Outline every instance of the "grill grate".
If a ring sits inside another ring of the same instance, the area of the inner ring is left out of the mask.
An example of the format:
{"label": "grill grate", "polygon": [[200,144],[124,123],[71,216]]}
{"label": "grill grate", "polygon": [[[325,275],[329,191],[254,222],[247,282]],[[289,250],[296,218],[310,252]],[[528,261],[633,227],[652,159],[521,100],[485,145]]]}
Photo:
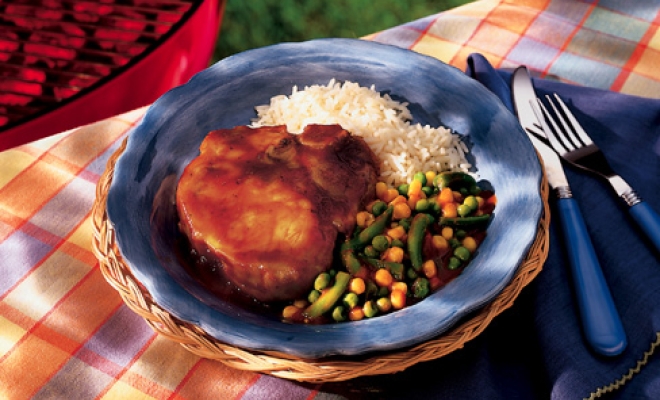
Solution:
{"label": "grill grate", "polygon": [[193,6],[195,0],[0,0],[0,130],[16,125],[33,116],[47,111],[86,90],[91,90],[96,83],[118,72],[132,60],[141,55],[171,30]]}

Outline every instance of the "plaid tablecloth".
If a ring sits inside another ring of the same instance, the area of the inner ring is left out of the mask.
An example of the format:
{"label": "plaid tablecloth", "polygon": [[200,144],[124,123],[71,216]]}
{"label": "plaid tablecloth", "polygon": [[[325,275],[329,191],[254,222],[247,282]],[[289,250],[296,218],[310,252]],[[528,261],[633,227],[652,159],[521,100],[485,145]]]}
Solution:
{"label": "plaid tablecloth", "polygon": [[[155,334],[140,317],[130,311],[103,278],[92,250],[90,213],[96,185],[109,157],[145,112],[141,109],[0,153],[0,398],[14,399],[33,398],[83,399],[92,398],[144,398],[173,399],[238,398],[327,399],[349,397],[388,397],[386,377],[366,381],[316,385],[298,383],[256,373],[237,370],[193,355],[177,344]],[[615,0],[588,1],[552,0],[501,1],[483,0],[370,35],[366,39],[397,45],[438,58],[464,70],[469,53],[482,53],[495,67],[506,68],[526,63],[538,76],[652,98],[660,98],[660,1],[623,2]],[[508,377],[499,382],[484,381],[505,398]],[[427,379],[433,364],[414,367]],[[592,391],[609,387],[614,382],[601,382]],[[625,398],[625,387],[613,390],[615,395]],[[452,356],[461,358],[460,352],[479,352],[470,346]],[[649,355],[648,361],[658,364],[658,355]],[[623,376],[631,365],[613,372]],[[660,393],[657,383],[649,398]],[[588,397],[591,393],[576,393],[575,397]],[[549,387],[546,393],[558,398]],[[451,398],[451,393],[436,393]]]}

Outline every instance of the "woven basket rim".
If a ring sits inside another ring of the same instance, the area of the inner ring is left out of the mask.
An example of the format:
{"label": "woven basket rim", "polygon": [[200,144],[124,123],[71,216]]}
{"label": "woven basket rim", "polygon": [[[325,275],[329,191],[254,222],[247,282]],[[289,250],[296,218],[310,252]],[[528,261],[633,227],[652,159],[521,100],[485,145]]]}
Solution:
{"label": "woven basket rim", "polygon": [[548,201],[549,187],[544,173],[541,184],[541,195],[543,203],[543,211],[539,222],[536,236],[526,256],[509,283],[495,298],[439,336],[409,348],[360,356],[336,356],[320,359],[304,359],[278,352],[254,351],[233,346],[217,340],[195,325],[178,320],[154,301],[150,294],[136,279],[122,258],[115,241],[114,231],[108,220],[106,212],[107,197],[116,162],[126,147],[127,139],[124,139],[120,147],[111,155],[96,188],[96,197],[92,209],[93,238],[92,247],[104,278],[120,295],[124,303],[134,312],[144,318],[154,331],[177,343],[198,356],[219,361],[226,365],[237,369],[258,372],[292,380],[317,383],[342,381],[362,376],[395,373],[421,362],[437,359],[463,347],[469,341],[481,334],[495,317],[511,306],[522,290],[541,272],[549,251],[549,233],[550,213]]}

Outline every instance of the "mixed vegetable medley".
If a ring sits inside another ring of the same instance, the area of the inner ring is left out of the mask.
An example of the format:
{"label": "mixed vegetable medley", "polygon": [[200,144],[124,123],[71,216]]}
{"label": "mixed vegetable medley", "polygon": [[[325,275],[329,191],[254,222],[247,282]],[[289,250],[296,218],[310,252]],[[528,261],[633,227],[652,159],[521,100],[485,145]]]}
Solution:
{"label": "mixed vegetable medley", "polygon": [[355,231],[339,248],[341,265],[318,275],[306,299],[300,299],[284,307],[281,317],[286,321],[305,323],[326,323],[359,320],[385,314],[411,305],[425,298],[460,274],[471,259],[485,236],[487,226],[496,204],[495,192],[480,187],[471,175],[459,172],[418,172],[412,181],[393,189],[380,181],[376,187],[377,198],[357,214],[357,225]]}

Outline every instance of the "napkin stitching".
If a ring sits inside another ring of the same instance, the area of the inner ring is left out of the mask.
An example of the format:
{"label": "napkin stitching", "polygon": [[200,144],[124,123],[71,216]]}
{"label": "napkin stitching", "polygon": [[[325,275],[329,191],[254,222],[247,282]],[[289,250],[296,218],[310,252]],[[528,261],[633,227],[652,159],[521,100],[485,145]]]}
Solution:
{"label": "napkin stitching", "polygon": [[603,395],[620,388],[630,381],[635,375],[639,373],[644,366],[649,362],[650,357],[654,355],[655,350],[660,346],[660,332],[656,332],[656,340],[651,345],[648,351],[645,352],[642,359],[638,360],[636,366],[632,368],[620,378],[609,385],[598,388],[596,391],[591,393],[590,397],[584,399],[591,400],[601,397]]}

